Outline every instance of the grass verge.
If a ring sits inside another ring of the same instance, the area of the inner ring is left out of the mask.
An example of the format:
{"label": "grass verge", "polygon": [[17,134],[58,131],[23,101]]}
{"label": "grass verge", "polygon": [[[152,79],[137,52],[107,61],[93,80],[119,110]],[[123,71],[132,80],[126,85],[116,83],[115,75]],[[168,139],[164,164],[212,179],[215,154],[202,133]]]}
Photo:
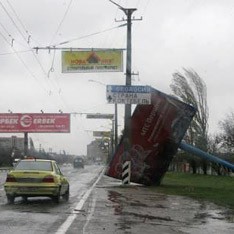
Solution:
{"label": "grass verge", "polygon": [[179,173],[171,172],[167,172],[162,181],[161,185],[155,189],[158,191],[166,194],[187,196],[196,199],[201,199],[209,201],[214,203],[220,205],[234,209],[234,178],[226,176],[216,176],[196,174]]}

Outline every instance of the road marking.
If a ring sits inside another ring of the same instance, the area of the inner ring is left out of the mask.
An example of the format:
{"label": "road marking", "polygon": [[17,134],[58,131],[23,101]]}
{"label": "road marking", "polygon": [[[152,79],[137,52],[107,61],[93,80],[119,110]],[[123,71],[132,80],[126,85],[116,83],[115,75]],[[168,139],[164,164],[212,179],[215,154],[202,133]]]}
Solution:
{"label": "road marking", "polygon": [[[103,175],[105,170],[105,168],[104,168],[95,182],[89,190],[87,190],[87,191],[80,200],[78,204],[76,206],[74,210],[81,210],[92,191]],[[73,211],[74,212],[70,215],[68,217],[65,221],[59,228],[56,233],[57,234],[62,234],[66,233],[66,232],[72,224],[76,218],[77,217],[77,213]]]}
{"label": "road marking", "polygon": [[86,232],[86,229],[94,213],[96,204],[96,197],[93,197],[91,208],[89,215],[88,214],[87,220],[83,228],[83,234],[87,233]]}

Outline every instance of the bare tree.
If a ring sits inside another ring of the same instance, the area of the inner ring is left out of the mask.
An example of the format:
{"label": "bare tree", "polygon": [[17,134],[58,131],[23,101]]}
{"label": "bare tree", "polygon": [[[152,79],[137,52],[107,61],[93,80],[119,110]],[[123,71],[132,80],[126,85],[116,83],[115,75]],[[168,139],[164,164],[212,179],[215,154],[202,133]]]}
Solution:
{"label": "bare tree", "polygon": [[[205,84],[202,79],[194,70],[190,69],[184,69],[184,74],[177,72],[173,74],[173,78],[172,83],[170,86],[173,93],[176,96],[186,103],[193,105],[197,110],[197,112],[193,119],[193,120],[187,132],[187,138],[188,143],[192,144],[201,149],[207,152],[208,146],[208,120],[209,114],[207,102],[207,89]],[[205,160],[201,161],[204,174],[208,173],[207,172],[207,165]],[[191,160],[191,164],[193,168],[193,172],[196,173],[196,160]]]}
{"label": "bare tree", "polygon": [[[214,135],[209,136],[209,140],[208,147],[209,145],[208,149],[210,153],[211,152],[214,155],[218,155],[216,156],[220,157],[222,150],[222,146],[221,139],[220,135],[216,134],[212,134]],[[217,174],[218,175],[222,175],[222,166],[216,163],[211,163],[211,165],[213,169]]]}
{"label": "bare tree", "polygon": [[222,146],[225,150],[225,151],[230,153],[234,153],[234,113],[233,111],[226,115],[226,116],[223,120],[219,122],[219,124],[221,128],[222,133],[221,134],[221,138]]}

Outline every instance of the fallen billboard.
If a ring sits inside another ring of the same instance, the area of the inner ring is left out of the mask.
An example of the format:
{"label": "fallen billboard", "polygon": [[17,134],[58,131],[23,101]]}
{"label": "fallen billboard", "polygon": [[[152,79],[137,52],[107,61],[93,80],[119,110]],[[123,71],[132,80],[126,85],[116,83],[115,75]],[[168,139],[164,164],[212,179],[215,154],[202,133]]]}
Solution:
{"label": "fallen billboard", "polygon": [[50,133],[55,132],[60,133],[69,133],[70,131],[70,114],[62,113],[57,114],[37,113],[39,114],[33,113],[9,113],[7,114],[0,114],[0,133],[11,133],[26,132],[31,133],[29,132],[42,133]]}
{"label": "fallen billboard", "polygon": [[[131,182],[148,185],[154,184],[159,185],[163,176],[166,172],[173,157],[176,153],[180,143],[196,111],[195,108],[190,105],[184,103],[173,97],[152,88],[151,91],[151,105],[137,105],[131,119],[130,141],[131,143],[130,151],[125,154],[125,159],[131,161]],[[123,138],[122,139],[112,159],[106,172],[106,175],[119,179],[122,179],[122,169],[124,150]]]}

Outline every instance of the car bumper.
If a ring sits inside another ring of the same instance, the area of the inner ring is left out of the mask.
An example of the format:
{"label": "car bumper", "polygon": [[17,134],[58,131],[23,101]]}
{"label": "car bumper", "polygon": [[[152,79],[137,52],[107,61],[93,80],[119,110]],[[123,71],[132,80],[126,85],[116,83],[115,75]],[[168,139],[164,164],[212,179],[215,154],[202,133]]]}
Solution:
{"label": "car bumper", "polygon": [[26,195],[29,196],[56,196],[59,192],[59,187],[58,185],[50,186],[36,186],[32,185],[28,186],[22,185],[21,186],[13,185],[9,186],[5,185],[4,188],[5,191],[7,195],[18,196]]}

